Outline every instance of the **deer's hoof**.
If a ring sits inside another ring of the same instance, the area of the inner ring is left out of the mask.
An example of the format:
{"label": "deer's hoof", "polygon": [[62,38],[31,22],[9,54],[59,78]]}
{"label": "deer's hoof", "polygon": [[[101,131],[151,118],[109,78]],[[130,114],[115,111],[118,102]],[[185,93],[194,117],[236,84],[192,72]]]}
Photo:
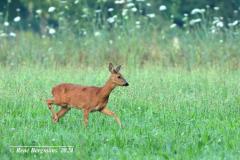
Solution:
{"label": "deer's hoof", "polygon": [[52,118],[53,122],[55,123],[59,122],[57,121],[59,120],[57,115],[54,115]]}

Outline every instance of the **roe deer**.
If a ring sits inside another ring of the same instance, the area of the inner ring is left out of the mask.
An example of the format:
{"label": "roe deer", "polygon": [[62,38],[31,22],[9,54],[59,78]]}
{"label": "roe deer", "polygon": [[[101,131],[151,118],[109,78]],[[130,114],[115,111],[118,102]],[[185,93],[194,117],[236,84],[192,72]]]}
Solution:
{"label": "roe deer", "polygon": [[[110,110],[106,106],[108,102],[109,96],[114,88],[117,86],[129,86],[128,82],[124,79],[120,72],[119,73],[121,66],[117,66],[114,70],[114,68],[111,62],[109,65],[109,70],[111,74],[109,79],[107,81],[103,87],[87,86],[83,86],[75,84],[65,83],[60,84],[54,87],[53,87],[52,91],[53,99],[49,99],[46,101],[48,106],[48,107],[52,113],[52,116],[53,122],[58,122],[61,117],[62,117],[72,108],[82,109],[84,114],[84,120],[85,128],[88,124],[88,117],[89,113],[94,111],[98,111],[110,116],[113,116],[120,127],[122,126],[120,120],[116,114]],[[54,104],[59,106],[62,108],[56,113],[54,110],[52,106]]]}

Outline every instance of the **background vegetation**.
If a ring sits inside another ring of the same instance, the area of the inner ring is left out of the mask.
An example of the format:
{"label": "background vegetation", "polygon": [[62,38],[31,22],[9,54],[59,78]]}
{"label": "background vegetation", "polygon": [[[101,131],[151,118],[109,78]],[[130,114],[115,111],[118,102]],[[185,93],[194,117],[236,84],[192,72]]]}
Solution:
{"label": "background vegetation", "polygon": [[123,64],[128,64],[136,66],[141,66],[147,63],[173,67],[180,66],[190,69],[195,66],[227,66],[233,68],[239,67],[239,48],[237,44],[239,41],[239,10],[240,2],[236,0],[226,1],[186,1],[182,0],[174,1],[159,1],[141,0],[131,1],[120,0],[112,1],[88,1],[84,0],[66,1],[12,1],[1,1],[0,28],[0,35],[1,39],[0,50],[0,64],[10,66],[29,64],[49,65],[52,64],[65,65],[69,64],[82,65],[86,66],[92,64],[93,66],[105,64],[111,61]]}

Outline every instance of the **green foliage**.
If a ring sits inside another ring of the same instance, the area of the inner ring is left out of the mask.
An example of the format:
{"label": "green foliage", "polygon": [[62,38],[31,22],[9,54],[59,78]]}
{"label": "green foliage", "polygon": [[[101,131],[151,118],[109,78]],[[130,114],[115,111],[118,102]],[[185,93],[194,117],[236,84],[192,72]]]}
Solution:
{"label": "green foliage", "polygon": [[[240,144],[239,125],[239,102],[235,99],[240,96],[239,87],[239,71],[226,72],[218,69],[200,70],[194,70],[190,73],[183,70],[175,69],[163,70],[156,67],[147,67],[143,69],[137,69],[125,65],[122,71],[125,77],[130,83],[130,87],[118,88],[110,96],[109,108],[119,115],[125,127],[121,130],[113,118],[97,113],[90,113],[89,126],[86,130],[83,125],[83,119],[81,111],[73,109],[57,124],[51,123],[51,114],[44,100],[51,97],[51,87],[61,82],[79,83],[83,85],[103,85],[108,76],[107,65],[101,68],[63,67],[45,69],[41,67],[24,67],[13,69],[1,68],[0,73],[0,109],[1,121],[0,126],[1,130],[0,155],[1,159],[43,159],[165,159],[237,159],[239,155]],[[9,145],[31,145],[42,146],[46,145],[61,146],[75,146],[74,152],[66,154],[31,154],[11,153]]]}
{"label": "green foliage", "polygon": [[[237,68],[239,65],[239,49],[238,45],[239,39],[239,22],[236,18],[240,15],[236,11],[235,16],[232,20],[220,17],[222,11],[226,9],[221,6],[222,2],[211,3],[210,6],[202,5],[200,9],[195,7],[204,3],[199,0],[193,8],[195,3],[186,1],[135,1],[116,4],[115,1],[96,1],[76,0],[74,1],[14,1],[15,6],[19,3],[26,7],[24,10],[19,9],[16,13],[20,16],[26,9],[30,17],[17,17],[11,19],[6,8],[4,14],[0,18],[3,24],[0,27],[0,64],[4,66],[17,66],[35,64],[47,66],[52,65],[101,65],[113,61],[138,66],[143,66],[147,64],[154,64],[165,66],[183,67],[189,70],[198,66],[225,66],[229,68]],[[34,27],[36,32],[32,32],[29,28]],[[219,9],[212,8],[219,3]],[[11,7],[12,2],[7,4]],[[162,4],[163,10],[159,9]],[[182,14],[191,12],[191,14]]]}
{"label": "green foliage", "polygon": [[17,38],[6,38],[1,41],[0,48],[0,63],[5,66],[17,67],[23,65],[30,65],[35,64],[45,66],[66,66],[71,65],[94,66],[100,66],[111,61],[132,66],[158,65],[164,67],[180,67],[190,69],[203,66],[207,67],[216,66],[223,66],[230,69],[237,69],[239,66],[239,46],[236,42],[240,41],[238,34],[239,30],[234,30],[220,31],[216,33],[212,33],[208,30],[205,30],[203,27],[198,29],[198,31],[183,31],[179,29],[165,29],[165,32],[160,32],[157,30],[150,30],[148,27],[140,29],[136,28],[131,31],[115,30],[113,33],[106,30],[97,31],[78,38],[70,32],[59,33],[53,37],[47,37],[43,38],[35,35],[30,32],[26,33],[18,33]]}
{"label": "green foliage", "polygon": [[[239,19],[239,11],[240,1],[236,0],[212,1],[204,0],[200,1],[194,0],[195,1],[183,0],[173,0],[167,1],[163,0],[157,1],[152,0],[136,1],[122,1],[122,3],[115,3],[120,0],[101,0],[97,1],[93,0],[76,0],[66,1],[64,0],[60,1],[56,0],[52,1],[44,0],[46,1],[21,0],[9,1],[5,0],[5,1],[0,2],[2,15],[0,15],[0,22],[9,21],[14,29],[23,30],[21,29],[32,30],[45,34],[47,29],[50,27],[56,28],[60,27],[67,28],[76,34],[83,30],[90,29],[90,30],[106,28],[110,29],[117,26],[121,26],[126,23],[130,19],[138,20],[144,18],[149,20],[148,14],[153,14],[160,18],[158,18],[153,21],[157,22],[153,25],[158,25],[162,23],[163,20],[168,22],[173,21],[181,26],[184,22],[182,19],[184,14],[190,14],[193,9],[200,8],[208,10],[213,10],[216,6],[220,9],[214,11],[214,16],[223,17],[224,22],[230,22]],[[23,17],[17,26],[12,22],[16,16]],[[115,17],[115,21],[112,25],[107,22],[107,18]],[[162,12],[158,10],[161,5],[166,6],[166,10]],[[49,12],[49,8],[55,7],[54,11]]]}

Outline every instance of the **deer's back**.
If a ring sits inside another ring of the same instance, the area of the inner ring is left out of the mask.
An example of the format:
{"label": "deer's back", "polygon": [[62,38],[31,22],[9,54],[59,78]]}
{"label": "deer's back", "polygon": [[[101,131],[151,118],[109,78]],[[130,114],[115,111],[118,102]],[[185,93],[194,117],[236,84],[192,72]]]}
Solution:
{"label": "deer's back", "polygon": [[63,83],[53,87],[52,92],[53,95],[56,102],[57,103],[60,105],[67,105],[79,108],[89,105],[90,102],[91,104],[92,105],[96,105],[94,104],[95,102],[97,106],[98,98],[98,94],[100,90],[100,88],[99,87],[89,86],[83,86],[76,84],[67,83]]}

